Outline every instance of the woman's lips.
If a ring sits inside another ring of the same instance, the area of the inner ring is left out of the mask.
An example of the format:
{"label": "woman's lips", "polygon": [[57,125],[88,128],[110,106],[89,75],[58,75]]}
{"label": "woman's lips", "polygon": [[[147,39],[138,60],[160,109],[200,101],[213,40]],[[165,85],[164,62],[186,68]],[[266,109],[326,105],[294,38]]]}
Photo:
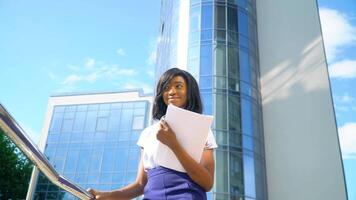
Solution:
{"label": "woman's lips", "polygon": [[179,100],[179,98],[177,97],[173,98],[168,98],[168,101],[172,101]]}

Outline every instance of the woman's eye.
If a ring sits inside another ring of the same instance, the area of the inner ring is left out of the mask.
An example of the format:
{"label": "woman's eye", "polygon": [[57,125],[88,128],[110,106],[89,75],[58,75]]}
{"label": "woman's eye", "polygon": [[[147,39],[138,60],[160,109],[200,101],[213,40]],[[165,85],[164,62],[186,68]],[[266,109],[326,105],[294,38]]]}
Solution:
{"label": "woman's eye", "polygon": [[177,85],[176,87],[180,89],[180,88],[184,87],[181,85]]}

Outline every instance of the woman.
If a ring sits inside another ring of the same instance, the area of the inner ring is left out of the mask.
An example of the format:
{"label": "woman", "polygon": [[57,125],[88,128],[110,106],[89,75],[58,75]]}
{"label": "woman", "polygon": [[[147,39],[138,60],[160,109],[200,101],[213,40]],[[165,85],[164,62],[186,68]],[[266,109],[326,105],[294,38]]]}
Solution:
{"label": "woman", "polygon": [[[213,149],[217,147],[214,137],[210,130],[200,163],[197,163],[182,147],[177,140],[174,132],[162,118],[166,114],[167,105],[171,104],[198,113],[202,113],[202,104],[198,84],[191,74],[183,70],[176,68],[172,68],[167,71],[161,76],[156,89],[156,95],[154,101],[152,113],[155,123],[143,130],[137,143],[141,148],[141,158],[138,170],[137,177],[135,182],[120,189],[112,191],[105,192],[89,189],[88,191],[94,195],[96,199],[100,200],[121,199],[131,199],[144,194],[144,199],[152,199],[156,200],[163,199],[206,199],[206,192],[212,189],[214,181],[214,162]],[[180,172],[159,166],[155,163],[155,151],[159,142],[168,146],[174,153],[186,171],[187,173]],[[194,134],[194,129],[191,133]]]}

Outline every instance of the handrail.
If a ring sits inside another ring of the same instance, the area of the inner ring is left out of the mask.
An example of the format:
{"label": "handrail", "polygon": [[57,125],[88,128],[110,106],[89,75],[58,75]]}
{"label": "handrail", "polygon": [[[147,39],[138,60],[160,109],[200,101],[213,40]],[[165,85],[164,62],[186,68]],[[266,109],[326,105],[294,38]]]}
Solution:
{"label": "handrail", "polygon": [[56,185],[75,196],[81,199],[85,200],[89,200],[94,199],[93,195],[88,192],[76,184],[57,173],[57,172],[54,168],[50,163],[46,157],[33,142],[25,132],[18,124],[14,119],[0,103],[0,126],[4,131],[5,133],[17,146],[37,167],[52,183]]}

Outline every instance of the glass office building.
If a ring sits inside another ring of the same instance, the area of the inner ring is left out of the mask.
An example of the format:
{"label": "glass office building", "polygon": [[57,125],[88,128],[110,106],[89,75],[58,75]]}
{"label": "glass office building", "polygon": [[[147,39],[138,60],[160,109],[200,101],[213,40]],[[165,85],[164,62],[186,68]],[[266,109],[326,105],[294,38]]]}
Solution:
{"label": "glass office building", "polygon": [[[48,132],[45,142],[44,152],[47,157],[58,173],[78,184],[84,188],[93,188],[101,190],[109,190],[116,189],[133,182],[136,178],[138,164],[140,156],[140,149],[136,144],[141,132],[149,123],[149,113],[150,103],[146,96],[146,99],[138,99],[128,98],[122,101],[116,100],[113,97],[111,102],[106,102],[84,103],[67,101],[65,105],[61,104],[53,105],[52,113],[49,121]],[[35,189],[33,195],[33,199],[78,199],[73,196],[65,192],[48,181],[40,172],[37,179],[30,182],[36,183]],[[89,98],[93,99],[95,95],[78,95],[74,97],[85,99]],[[63,98],[74,98],[71,96],[64,96]],[[102,97],[106,94],[100,94]],[[123,95],[124,93],[117,94]]]}
{"label": "glass office building", "polygon": [[259,68],[256,20],[256,2],[252,0],[201,0],[179,1],[162,1],[161,16],[160,40],[158,45],[156,79],[169,68],[176,67],[189,71],[198,80],[204,105],[204,113],[215,115],[213,130],[219,146],[216,152],[216,164],[215,185],[213,191],[209,193],[209,199],[267,199],[262,119],[261,103],[259,85]]}

